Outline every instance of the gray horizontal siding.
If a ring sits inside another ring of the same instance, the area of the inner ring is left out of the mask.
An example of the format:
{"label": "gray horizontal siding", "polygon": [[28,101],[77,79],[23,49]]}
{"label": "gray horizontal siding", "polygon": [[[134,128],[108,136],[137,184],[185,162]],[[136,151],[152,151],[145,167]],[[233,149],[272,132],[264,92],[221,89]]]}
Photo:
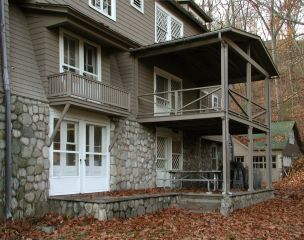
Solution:
{"label": "gray horizontal siding", "polygon": [[184,36],[194,35],[202,32],[195,24],[169,4],[164,1],[158,0],[146,0],[144,3],[144,14],[138,11],[130,5],[130,0],[116,0],[116,21],[112,20],[91,8],[88,3],[88,0],[81,0],[77,1],[73,0],[29,0],[26,2],[39,3],[45,3],[60,4],[69,5],[86,15],[97,21],[99,21],[110,27],[110,28],[135,41],[143,45],[151,44],[155,42],[155,1],[161,4],[178,18],[184,22]]}
{"label": "gray horizontal siding", "polygon": [[35,99],[42,100],[46,100],[46,96],[41,81],[38,67],[35,55],[31,37],[29,33],[27,22],[26,18],[21,10],[12,3],[10,6],[10,42],[11,46],[10,51],[10,67],[11,71],[12,91],[15,94],[23,96],[30,96]]}

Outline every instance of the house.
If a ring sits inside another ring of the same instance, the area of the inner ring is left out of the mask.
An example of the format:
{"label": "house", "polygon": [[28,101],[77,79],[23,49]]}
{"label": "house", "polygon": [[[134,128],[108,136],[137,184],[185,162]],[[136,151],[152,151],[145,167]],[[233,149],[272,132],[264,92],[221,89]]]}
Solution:
{"label": "house", "polygon": [[[281,179],[285,170],[289,168],[293,159],[297,159],[302,153],[302,145],[301,140],[297,126],[295,121],[281,121],[279,122],[273,122],[271,126],[271,132],[272,140],[271,144],[272,148],[272,164],[271,162],[272,170],[272,181],[277,181]],[[255,173],[255,180],[259,183],[266,181],[266,173],[265,150],[265,135],[261,134],[254,134],[253,166]],[[244,163],[247,168],[249,163],[248,154],[248,140],[243,137],[239,137],[234,139],[234,151],[235,159]]]}
{"label": "house", "polygon": [[[3,84],[8,78],[2,79],[0,85],[0,150],[0,208],[5,210],[5,215],[1,210],[0,217],[20,218],[42,214],[50,210],[51,197],[75,194],[120,190],[153,188],[157,186],[157,178],[170,176],[169,170],[195,169],[202,156],[199,139],[206,135],[222,135],[222,162],[215,161],[215,165],[223,165],[222,172],[223,197],[230,194],[228,143],[230,134],[265,133],[269,141],[271,79],[279,74],[259,36],[231,28],[209,32],[205,24],[212,20],[192,1],[131,0],[127,1],[109,0],[105,1],[91,0],[72,1],[38,0],[28,0],[12,1],[4,0],[5,30],[2,35],[7,51],[1,52],[9,67],[7,72],[3,61],[4,76],[9,76],[10,84]],[[252,87],[257,80],[265,82],[265,100],[263,106],[253,103],[251,95]],[[242,95],[229,87],[241,83],[247,83],[247,95]],[[271,179],[268,177],[268,192],[262,193],[264,198],[271,196]],[[237,109],[229,109],[229,100],[236,102]],[[246,108],[238,103],[238,98],[247,101]],[[85,209],[92,212],[92,207],[89,203]],[[103,215],[105,210],[101,209],[99,213]],[[251,194],[262,194],[256,191]]]}

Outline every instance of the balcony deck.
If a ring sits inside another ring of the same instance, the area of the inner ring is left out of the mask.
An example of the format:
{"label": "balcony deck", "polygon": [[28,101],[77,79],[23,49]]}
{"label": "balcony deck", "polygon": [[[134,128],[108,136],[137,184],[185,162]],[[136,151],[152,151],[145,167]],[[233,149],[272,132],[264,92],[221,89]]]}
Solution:
{"label": "balcony deck", "polygon": [[65,72],[49,76],[48,79],[49,85],[48,98],[51,106],[56,106],[68,104],[68,103],[78,108],[94,111],[105,113],[110,115],[127,116],[130,110],[130,93],[120,88],[98,81],[90,79],[80,75],[69,72]]}
{"label": "balcony deck", "polygon": [[[139,108],[138,121],[142,123],[151,124],[161,127],[177,128],[203,135],[222,134],[222,120],[225,116],[225,110],[222,106],[223,103],[222,98],[221,86],[212,86],[208,87],[195,88],[145,94],[139,96]],[[267,132],[267,127],[265,123],[265,108],[251,101],[252,109],[252,120],[250,121],[246,107],[248,103],[248,99],[241,94],[233,90],[229,90],[229,104],[228,115],[230,123],[230,130],[232,134],[245,134],[248,130],[248,126],[253,126],[255,133]]]}

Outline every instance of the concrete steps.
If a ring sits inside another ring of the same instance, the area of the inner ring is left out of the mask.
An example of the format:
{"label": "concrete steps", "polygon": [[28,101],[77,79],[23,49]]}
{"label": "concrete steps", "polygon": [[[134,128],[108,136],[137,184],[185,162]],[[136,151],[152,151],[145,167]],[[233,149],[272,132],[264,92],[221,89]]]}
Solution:
{"label": "concrete steps", "polygon": [[200,213],[211,212],[220,209],[221,203],[221,201],[223,197],[221,194],[211,194],[191,193],[184,193],[180,195],[180,196],[178,204],[178,207],[192,211],[190,212]]}

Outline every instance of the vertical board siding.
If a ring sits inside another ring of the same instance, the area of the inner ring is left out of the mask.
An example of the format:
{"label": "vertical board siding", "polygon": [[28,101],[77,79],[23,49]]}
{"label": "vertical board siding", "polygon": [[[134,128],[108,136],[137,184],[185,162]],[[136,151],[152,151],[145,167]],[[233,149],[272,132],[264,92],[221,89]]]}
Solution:
{"label": "vertical board siding", "polygon": [[41,100],[46,100],[46,95],[41,82],[38,66],[35,56],[32,41],[29,32],[26,18],[20,9],[13,4],[10,4],[10,41],[12,46],[13,46],[10,50],[10,67],[11,71],[12,91],[14,93],[23,96],[30,96],[33,98]]}

